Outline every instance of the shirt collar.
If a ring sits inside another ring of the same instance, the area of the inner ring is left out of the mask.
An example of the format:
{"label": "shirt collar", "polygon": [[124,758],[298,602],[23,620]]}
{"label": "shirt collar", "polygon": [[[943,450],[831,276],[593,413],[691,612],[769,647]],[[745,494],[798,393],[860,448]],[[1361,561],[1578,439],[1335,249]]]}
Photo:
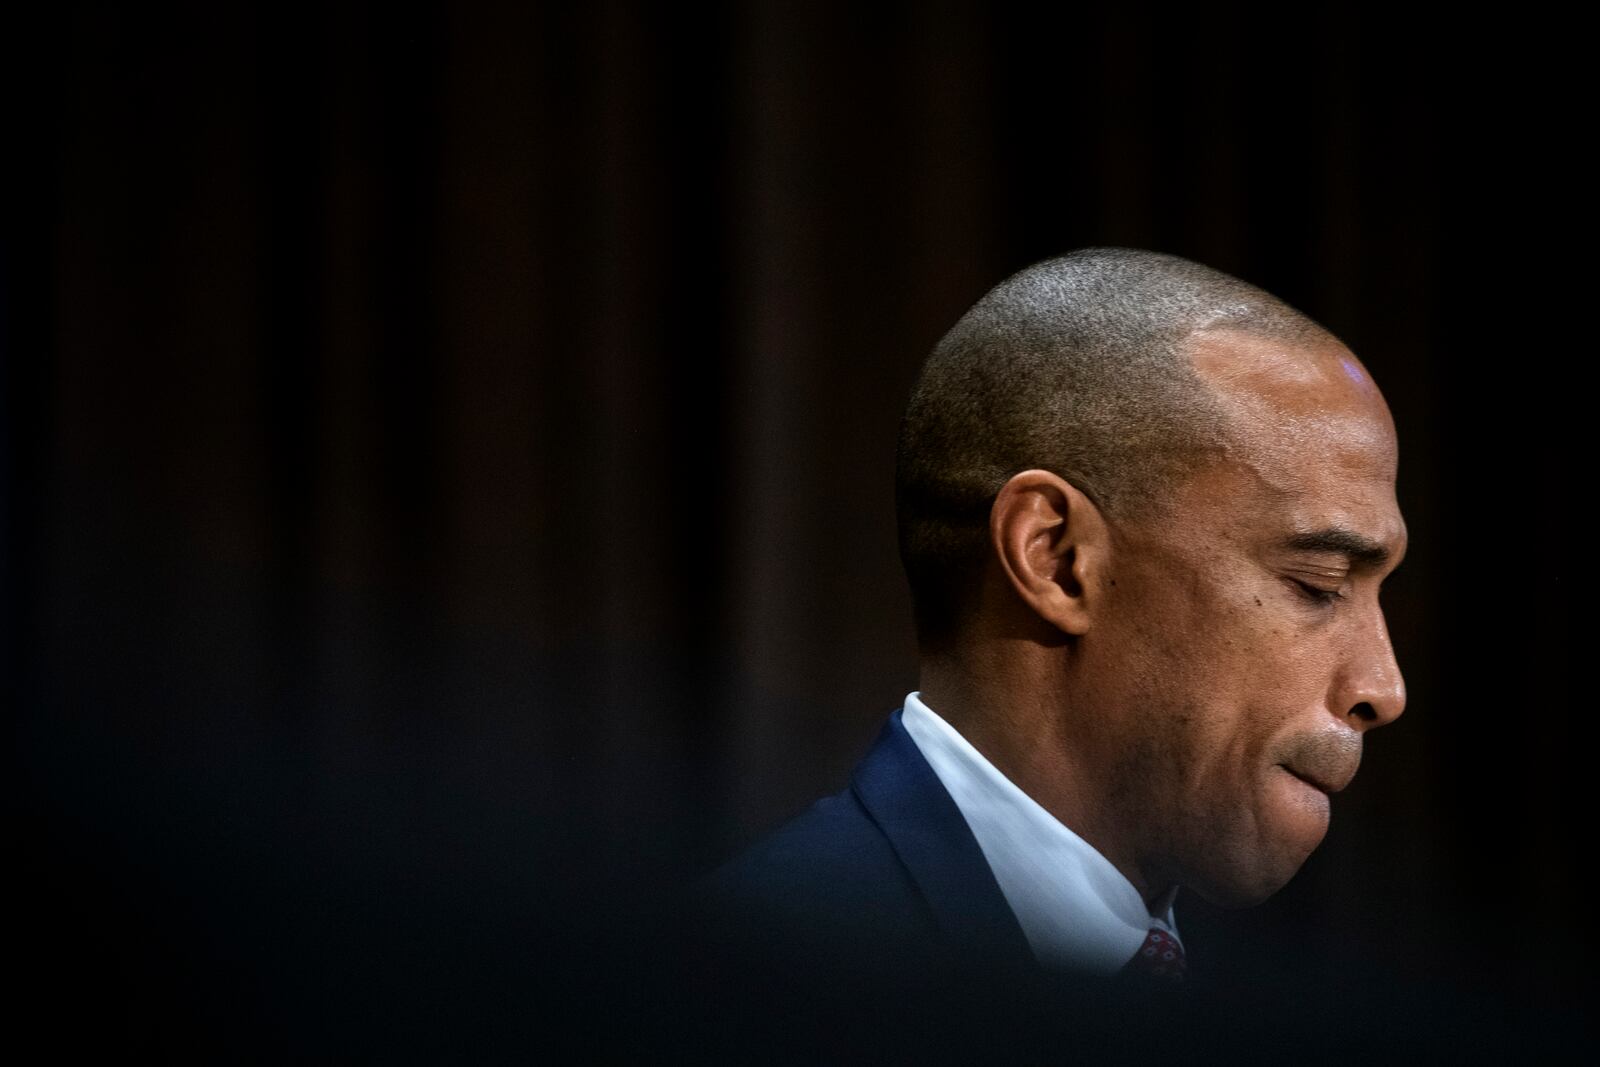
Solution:
{"label": "shirt collar", "polygon": [[1136,888],[1106,858],[1014,784],[913,692],[906,697],[902,718],[903,725],[956,804],[971,829],[1036,957],[1044,964],[1107,973],[1116,972],[1139,950],[1152,926],[1177,935],[1172,910],[1176,886],[1150,910]]}

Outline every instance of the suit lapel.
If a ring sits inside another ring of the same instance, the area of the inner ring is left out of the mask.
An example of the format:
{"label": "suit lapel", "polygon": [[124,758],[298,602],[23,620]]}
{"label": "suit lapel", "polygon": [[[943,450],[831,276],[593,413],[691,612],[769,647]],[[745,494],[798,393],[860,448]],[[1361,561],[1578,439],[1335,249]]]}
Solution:
{"label": "suit lapel", "polygon": [[901,722],[902,709],[895,710],[854,774],[852,789],[890,842],[929,904],[943,933],[962,954],[1015,964],[1032,962],[1031,949],[963,815]]}

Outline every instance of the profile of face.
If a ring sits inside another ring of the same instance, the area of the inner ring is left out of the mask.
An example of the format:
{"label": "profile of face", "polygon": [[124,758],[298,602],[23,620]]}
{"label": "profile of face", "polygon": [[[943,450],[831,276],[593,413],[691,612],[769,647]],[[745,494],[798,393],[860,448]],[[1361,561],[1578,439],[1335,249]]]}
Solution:
{"label": "profile of face", "polygon": [[1406,696],[1379,601],[1379,585],[1405,552],[1406,532],[1395,498],[1396,444],[1392,420],[1380,393],[1351,353],[1333,339],[1309,347],[1223,330],[1195,334],[1189,348],[1199,376],[1221,402],[1232,427],[1230,453],[1186,480],[1160,521],[1112,523],[1103,605],[1079,650],[1100,668],[1093,676],[1097,706],[1110,712],[1103,754],[1110,763],[1108,817],[1147,885],[1182,884],[1221,905],[1253,904],[1283,886],[1321,841],[1329,823],[1331,794],[1345,787],[1357,771],[1365,733],[1400,716]]}

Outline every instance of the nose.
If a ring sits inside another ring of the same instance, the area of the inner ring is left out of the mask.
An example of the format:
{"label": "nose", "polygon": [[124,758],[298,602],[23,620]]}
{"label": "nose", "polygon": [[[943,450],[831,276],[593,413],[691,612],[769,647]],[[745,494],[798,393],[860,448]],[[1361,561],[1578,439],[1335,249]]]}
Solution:
{"label": "nose", "polygon": [[1353,728],[1363,731],[1385,725],[1397,719],[1403,712],[1406,700],[1405,684],[1395,656],[1382,612],[1375,608],[1362,621],[1351,637],[1351,646],[1334,695],[1334,708],[1340,711]]}

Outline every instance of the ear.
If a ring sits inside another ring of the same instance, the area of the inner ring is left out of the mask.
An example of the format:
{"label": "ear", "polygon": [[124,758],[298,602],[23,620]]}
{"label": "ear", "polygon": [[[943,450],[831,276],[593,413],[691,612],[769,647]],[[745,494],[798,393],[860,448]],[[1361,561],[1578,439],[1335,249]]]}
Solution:
{"label": "ear", "polygon": [[1067,634],[1077,636],[1087,632],[1103,598],[1102,585],[1109,560],[1109,532],[1099,508],[1078,489],[1055,473],[1034,469],[1015,474],[999,492],[990,512],[990,542],[1016,594],[1042,619]]}

